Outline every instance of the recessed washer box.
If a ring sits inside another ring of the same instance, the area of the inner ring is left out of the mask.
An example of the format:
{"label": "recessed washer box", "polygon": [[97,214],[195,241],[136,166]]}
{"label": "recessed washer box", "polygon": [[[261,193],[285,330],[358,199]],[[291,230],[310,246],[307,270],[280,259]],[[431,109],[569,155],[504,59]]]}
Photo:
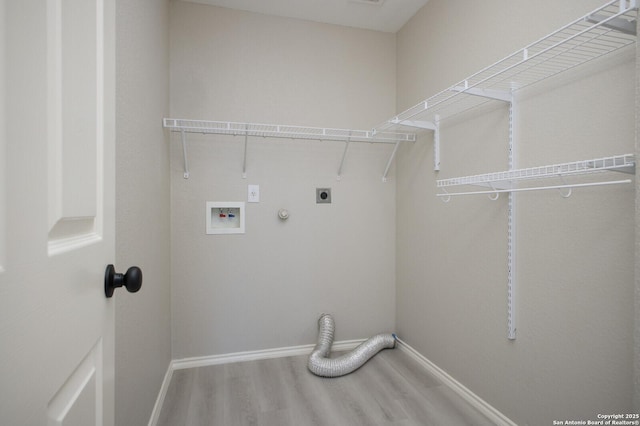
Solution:
{"label": "recessed washer box", "polygon": [[206,234],[245,234],[245,202],[206,202]]}

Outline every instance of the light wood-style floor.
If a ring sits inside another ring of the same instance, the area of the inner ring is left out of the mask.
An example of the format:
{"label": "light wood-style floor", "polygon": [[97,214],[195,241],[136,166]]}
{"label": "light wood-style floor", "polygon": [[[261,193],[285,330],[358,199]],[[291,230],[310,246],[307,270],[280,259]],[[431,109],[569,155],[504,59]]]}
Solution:
{"label": "light wood-style floor", "polygon": [[158,426],[195,426],[208,425],[239,426],[244,425],[289,426],[325,425],[330,426],[371,426],[384,425],[407,426],[412,425],[459,426],[465,425],[488,426],[492,423],[427,372],[414,360],[399,349],[383,350],[362,367],[350,375],[330,379],[313,376],[306,368],[307,356],[299,356],[219,365],[174,371],[159,418]]}

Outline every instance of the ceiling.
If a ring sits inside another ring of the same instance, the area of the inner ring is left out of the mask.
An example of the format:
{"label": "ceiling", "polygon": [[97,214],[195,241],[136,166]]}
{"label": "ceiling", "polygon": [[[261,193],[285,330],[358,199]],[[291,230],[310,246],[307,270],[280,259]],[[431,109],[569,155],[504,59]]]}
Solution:
{"label": "ceiling", "polygon": [[428,0],[182,0],[228,8],[278,16],[301,19],[312,21],[394,33],[398,31]]}

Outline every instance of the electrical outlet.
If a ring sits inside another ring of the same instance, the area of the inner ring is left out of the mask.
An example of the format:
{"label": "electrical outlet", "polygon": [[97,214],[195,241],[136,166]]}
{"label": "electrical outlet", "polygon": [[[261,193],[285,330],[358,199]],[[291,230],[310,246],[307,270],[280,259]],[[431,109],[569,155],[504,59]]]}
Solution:
{"label": "electrical outlet", "polygon": [[259,185],[248,185],[248,202],[257,203],[260,201],[259,189]]}

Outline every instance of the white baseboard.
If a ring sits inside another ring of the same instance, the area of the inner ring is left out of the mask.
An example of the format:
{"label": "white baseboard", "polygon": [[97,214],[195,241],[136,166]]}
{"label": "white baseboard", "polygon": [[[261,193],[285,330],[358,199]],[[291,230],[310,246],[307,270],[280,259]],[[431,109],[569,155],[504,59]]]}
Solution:
{"label": "white baseboard", "polygon": [[[156,426],[158,419],[169,385],[174,370],[239,362],[310,354],[314,346],[313,344],[305,345],[271,349],[198,357],[180,359],[171,361],[167,371],[151,415],[148,426]],[[409,355],[446,386],[451,389],[476,409],[497,425],[512,426],[518,426],[514,422],[471,391],[444,371],[403,341],[398,339],[398,348]],[[353,349],[366,339],[335,342],[332,346],[332,351],[347,351]]]}
{"label": "white baseboard", "polygon": [[[200,357],[185,358],[171,361],[168,367],[149,421],[148,426],[156,426],[159,416],[171,379],[174,370],[231,363],[255,360],[276,358],[301,355],[309,355],[313,349],[314,344],[304,345],[280,348],[216,355]],[[353,349],[367,339],[357,339],[344,341],[334,342],[332,346],[332,351],[348,351]]]}
{"label": "white baseboard", "polygon": [[165,399],[172,376],[173,371],[172,366],[172,362],[170,362],[159,392],[151,414],[148,426],[156,426],[163,403]]}
{"label": "white baseboard", "polygon": [[452,390],[486,417],[497,425],[512,426],[518,425],[452,377],[447,373],[422,355],[409,345],[398,338],[398,348],[406,353],[423,366],[427,371],[433,375],[446,386]]}
{"label": "white baseboard", "polygon": [[[304,345],[280,348],[241,352],[201,357],[186,358],[172,361],[172,366],[173,370],[214,365],[255,360],[267,359],[310,354],[315,344]],[[332,346],[332,351],[338,351],[351,350],[361,343],[366,339],[353,340],[334,342]]]}

